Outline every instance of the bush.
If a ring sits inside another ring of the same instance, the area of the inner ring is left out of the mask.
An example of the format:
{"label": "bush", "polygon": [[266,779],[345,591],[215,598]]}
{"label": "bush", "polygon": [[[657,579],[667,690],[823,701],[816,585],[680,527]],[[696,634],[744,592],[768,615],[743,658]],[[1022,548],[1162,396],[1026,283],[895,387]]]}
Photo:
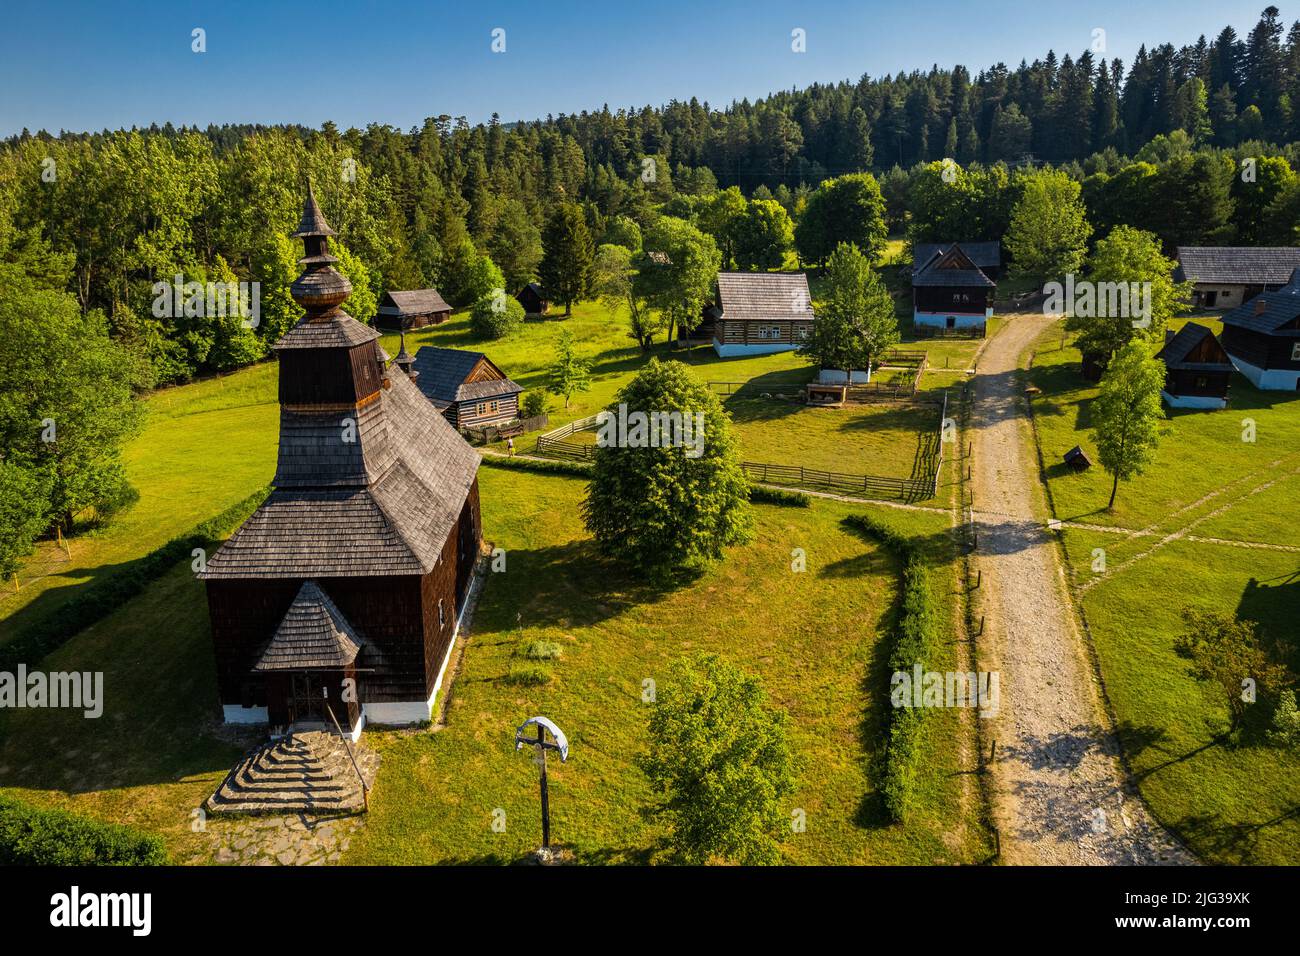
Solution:
{"label": "bush", "polygon": [[543,391],[535,389],[526,393],[523,398],[521,406],[523,418],[529,418],[541,416],[546,413],[546,397]]}
{"label": "bush", "polygon": [[784,506],[806,508],[811,506],[811,497],[804,493],[751,485],[749,492],[749,498],[750,502],[763,503]]}
{"label": "bush", "polygon": [[512,664],[504,678],[506,683],[518,686],[541,686],[549,683],[552,678],[550,671],[538,665]]}
{"label": "bush", "polygon": [[472,308],[470,314],[470,330],[477,339],[498,339],[502,338],[518,327],[524,320],[523,306],[516,300],[497,289],[479,299]]}
{"label": "bush", "polygon": [[52,866],[113,865],[146,866],[165,865],[168,861],[163,843],[159,837],[129,827],[105,823],[60,810],[38,808],[0,794],[0,865],[41,865]]}
{"label": "bush", "polygon": [[[888,662],[891,672],[910,672],[918,662],[925,670],[925,662],[935,645],[936,619],[930,594],[928,569],[911,540],[865,514],[845,518],[845,524],[876,540],[896,554],[903,563],[900,613]],[[919,762],[923,709],[904,707],[891,708],[883,789],[887,810],[895,821],[904,821],[910,808],[915,774]]]}
{"label": "bush", "polygon": [[557,642],[538,640],[530,643],[524,648],[522,655],[532,660],[542,660],[557,659],[562,656],[562,648]]}
{"label": "bush", "polygon": [[484,455],[482,461],[484,465],[507,469],[526,470],[540,473],[589,479],[592,472],[591,466],[572,461],[554,460],[541,460],[517,457],[508,458],[496,455]]}

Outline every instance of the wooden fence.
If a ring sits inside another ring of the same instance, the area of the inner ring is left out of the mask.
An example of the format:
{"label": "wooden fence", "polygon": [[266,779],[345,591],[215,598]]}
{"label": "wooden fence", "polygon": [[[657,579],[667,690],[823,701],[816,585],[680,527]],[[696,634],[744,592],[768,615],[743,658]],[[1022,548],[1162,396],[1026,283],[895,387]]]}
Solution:
{"label": "wooden fence", "polygon": [[537,454],[548,457],[588,460],[594,456],[595,446],[566,440],[579,431],[591,430],[598,425],[598,416],[592,415],[572,422],[538,437],[535,450]]}
{"label": "wooden fence", "polygon": [[743,462],[742,466],[750,479],[759,482],[832,491],[842,494],[857,494],[867,497],[883,497],[910,502],[933,497],[934,483],[928,478],[899,478],[831,472],[802,466],[767,463]]}

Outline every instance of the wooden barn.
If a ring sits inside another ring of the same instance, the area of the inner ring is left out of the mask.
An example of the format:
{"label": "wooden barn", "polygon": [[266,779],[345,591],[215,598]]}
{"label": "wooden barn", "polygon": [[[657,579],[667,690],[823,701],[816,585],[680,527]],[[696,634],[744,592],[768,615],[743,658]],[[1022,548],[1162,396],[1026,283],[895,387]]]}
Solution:
{"label": "wooden barn", "polygon": [[1191,304],[1196,308],[1213,309],[1233,309],[1263,292],[1279,289],[1289,283],[1292,271],[1300,267],[1300,247],[1198,247],[1180,246],[1176,251],[1177,266],[1174,277],[1177,282],[1191,281],[1193,285]]}
{"label": "wooden barn", "polygon": [[515,297],[523,308],[526,315],[545,315],[549,309],[549,301],[545,298],[541,285],[536,282],[529,282]]}
{"label": "wooden barn", "polygon": [[958,245],[969,258],[973,264],[991,280],[996,283],[1001,276],[1001,262],[1000,241],[969,241],[957,243],[916,243],[913,248],[913,262],[917,267],[933,260],[935,256],[944,254],[954,245]]}
{"label": "wooden barn", "polygon": [[1188,322],[1176,333],[1167,329],[1165,344],[1156,356],[1164,362],[1167,371],[1162,397],[1170,407],[1213,409],[1226,408],[1229,383],[1234,368],[1228,355],[1211,329],[1194,322]]}
{"label": "wooden barn", "polygon": [[355,738],[367,723],[406,724],[428,720],[455,640],[482,542],[477,476],[479,456],[431,406],[405,374],[386,363],[375,332],[340,309],[352,290],[349,281],[335,269],[327,238],[333,235],[309,189],[296,237],[305,243],[304,270],[290,292],[307,314],[278,341],[280,426],[277,468],[268,499],[207,562],[200,576],[206,584],[219,693],[226,721],[301,730],[339,725]]}
{"label": "wooden barn", "polygon": [[518,398],[523,389],[511,380],[482,353],[424,346],[417,351],[414,361],[417,385],[433,406],[441,412],[449,423],[458,429],[502,424],[518,417]]}
{"label": "wooden barn", "polygon": [[718,298],[716,309],[705,313],[713,322],[713,346],[718,357],[764,354],[795,350],[809,337],[815,317],[805,273],[719,273],[717,278]]}
{"label": "wooden barn", "polygon": [[391,291],[384,294],[379,303],[376,321],[381,328],[392,330],[409,330],[442,323],[448,319],[451,313],[451,307],[435,288],[405,291]]}
{"label": "wooden barn", "polygon": [[1264,292],[1223,316],[1224,327],[1221,342],[1236,368],[1259,389],[1293,391],[1300,390],[1300,268],[1297,268],[1286,285],[1276,291]]}
{"label": "wooden barn", "polygon": [[[915,257],[912,278],[914,313],[914,326],[952,329],[963,328],[982,328],[992,316],[996,284],[960,243],[933,246],[917,245],[917,251],[931,249],[927,258]],[[997,247],[997,243],[972,243],[984,252],[980,260],[988,261],[987,247]]]}

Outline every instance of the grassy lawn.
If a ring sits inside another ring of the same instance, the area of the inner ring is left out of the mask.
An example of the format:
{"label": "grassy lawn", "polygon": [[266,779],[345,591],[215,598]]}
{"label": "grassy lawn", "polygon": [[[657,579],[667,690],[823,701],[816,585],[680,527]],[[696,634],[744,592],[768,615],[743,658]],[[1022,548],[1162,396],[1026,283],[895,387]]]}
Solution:
{"label": "grassy lawn", "polygon": [[[643,681],[661,679],[669,662],[681,654],[716,650],[762,676],[770,697],[794,717],[795,748],[805,762],[800,790],[788,803],[807,812],[807,832],[788,837],[786,857],[796,863],[968,863],[985,855],[981,834],[964,808],[974,806],[953,747],[963,728],[955,712],[938,713],[929,728],[933,758],[925,763],[917,818],[905,827],[887,825],[876,789],[887,699],[882,632],[891,616],[896,568],[876,547],[839,526],[850,508],[820,500],[809,510],[758,506],[758,538],[681,591],[655,594],[601,561],[575,513],[584,485],[573,479],[482,469],[485,534],[508,552],[508,571],[489,578],[454,689],[447,726],[439,731],[370,733],[367,738],[385,757],[366,829],[354,838],[347,863],[503,862],[519,858],[538,841],[536,769],[527,754],[513,752],[513,729],[527,717],[545,713],[565,730],[573,747],[570,761],[550,774],[553,834],[589,862],[636,862],[652,859],[663,830],[641,813],[651,794],[632,760],[643,747],[648,706],[641,701]],[[935,578],[941,608],[955,610],[953,569],[943,516],[887,511],[886,519],[928,539],[941,567]],[[505,679],[526,644],[552,640],[564,649],[546,686],[514,686]],[[809,569],[800,575],[790,571],[790,552],[804,547]],[[492,813],[506,811],[506,832],[492,832]]]}
{"label": "grassy lawn", "polygon": [[[1300,479],[1286,476],[1300,465],[1300,397],[1293,393],[1258,391],[1239,375],[1234,375],[1229,389],[1229,408],[1219,411],[1168,410],[1155,460],[1145,473],[1121,484],[1113,513],[1105,509],[1112,481],[1099,466],[1076,474],[1062,464],[1062,454],[1078,443],[1095,459],[1095,444],[1091,430],[1090,404],[1098,389],[1079,376],[1080,353],[1070,344],[1062,347],[1059,332],[1040,337],[1029,380],[1044,392],[1034,403],[1037,427],[1058,518],[1137,529],[1158,522],[1216,492],[1220,493],[1205,510],[1233,502],[1271,480],[1280,478],[1294,491],[1300,488]],[[1243,441],[1244,419],[1255,422],[1255,441]],[[1249,527],[1243,524],[1233,534],[1230,519],[1215,526],[1239,538]],[[1197,508],[1183,514],[1186,521],[1197,515]]]}
{"label": "grassy lawn", "polygon": [[[1090,589],[1081,597],[1113,707],[1119,719],[1121,739],[1145,799],[1160,820],[1180,834],[1206,863],[1294,864],[1300,851],[1300,756],[1260,744],[1236,745],[1223,738],[1229,724],[1226,704],[1209,686],[1188,676],[1188,663],[1173,650],[1173,641],[1183,628],[1179,615],[1185,605],[1234,613],[1258,621],[1269,634],[1291,638],[1294,664],[1295,619],[1300,602],[1300,555],[1177,540]],[[1091,579],[1090,558],[1093,548],[1107,548],[1108,564],[1117,561],[1115,535],[1069,529],[1066,540],[1076,581]],[[1152,594],[1169,595],[1172,599],[1152,601]]]}
{"label": "grassy lawn", "polygon": [[[571,479],[483,468],[481,479],[487,537],[508,551],[508,572],[490,577],[454,689],[449,724],[441,730],[370,732],[366,741],[385,757],[366,828],[354,839],[347,863],[507,862],[537,842],[536,773],[528,757],[511,750],[512,729],[526,717],[544,712],[567,731],[574,750],[569,763],[551,772],[554,833],[590,863],[652,859],[662,830],[639,812],[650,794],[632,761],[642,745],[647,711],[640,698],[643,679],[660,677],[671,658],[695,651],[720,651],[763,677],[771,699],[794,717],[795,746],[803,761],[802,786],[789,805],[807,812],[807,832],[789,835],[785,855],[795,863],[963,863],[987,856],[971,777],[958,771],[966,714],[938,711],[931,720],[916,815],[905,827],[886,824],[877,791],[887,704],[884,633],[892,618],[897,568],[877,547],[840,526],[848,507],[820,500],[810,509],[758,507],[758,537],[695,582],[673,593],[653,593],[597,556],[575,513],[584,483]],[[242,749],[216,728],[215,685],[202,587],[182,565],[113,615],[77,636],[47,660],[48,669],[105,670],[105,713],[98,721],[58,710],[10,711],[0,751],[0,786],[23,798],[157,831],[180,862],[207,860],[210,836],[190,832],[191,812],[215,787]],[[886,520],[924,539],[937,564],[934,585],[939,606],[956,618],[956,570],[943,516],[885,509]],[[522,643],[552,639],[564,649],[545,687],[516,687],[504,681]],[[790,571],[790,552],[805,548],[809,569],[800,575]],[[507,832],[491,832],[491,812],[499,806],[507,812]],[[956,644],[948,643],[936,667],[951,667]]]}
{"label": "grassy lawn", "polygon": [[203,587],[184,563],[104,620],[86,629],[43,661],[47,671],[100,671],[104,672],[103,716],[87,720],[79,710],[29,709],[0,711],[0,788],[12,795],[44,805],[55,805],[109,821],[134,824],[162,835],[177,863],[206,853],[209,837],[191,831],[191,814],[214,790],[244,748],[219,736],[216,682]]}
{"label": "grassy lawn", "polygon": [[19,576],[22,587],[16,592],[9,583],[0,595],[0,644],[10,639],[20,628],[51,613],[77,592],[77,586],[119,569],[251,494],[273,476],[278,435],[277,366],[270,362],[227,376],[159,391],[143,399],[147,416],[143,432],[125,447],[123,456],[128,478],[139,494],[139,500],[102,526],[70,538],[71,559],[51,542],[42,542]]}
{"label": "grassy lawn", "polygon": [[[1104,509],[1111,482],[1098,466],[1078,475],[1060,465],[1060,455],[1075,444],[1094,451],[1088,408],[1098,389],[1078,377],[1079,353],[1067,343],[1063,349],[1059,332],[1040,337],[1030,380],[1043,391],[1033,403],[1056,518],[1149,533],[1137,535],[1066,528],[1062,534],[1125,749],[1143,795],[1158,818],[1173,829],[1208,863],[1291,864],[1300,848],[1300,757],[1261,744],[1227,739],[1228,707],[1208,686],[1193,680],[1172,646],[1182,627],[1180,612],[1187,606],[1223,611],[1259,622],[1267,633],[1289,643],[1292,667],[1299,665],[1294,622],[1300,606],[1300,554],[1181,538],[1162,543],[1171,534],[1294,545],[1293,504],[1300,485],[1300,401],[1294,395],[1254,390],[1240,375],[1233,378],[1228,409],[1214,412],[1168,411],[1156,460],[1146,473],[1121,486],[1114,513]],[[1098,580],[1091,569],[1095,549],[1104,549],[1108,574]],[[1256,421],[1255,442],[1242,441],[1243,418]]]}

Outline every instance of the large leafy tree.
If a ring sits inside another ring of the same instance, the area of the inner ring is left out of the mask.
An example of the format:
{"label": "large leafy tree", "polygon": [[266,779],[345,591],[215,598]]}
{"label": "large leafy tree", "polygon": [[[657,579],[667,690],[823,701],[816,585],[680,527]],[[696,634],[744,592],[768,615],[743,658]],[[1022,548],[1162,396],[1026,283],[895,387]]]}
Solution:
{"label": "large leafy tree", "polygon": [[736,260],[737,223],[746,215],[747,203],[739,188],[733,186],[719,192],[699,207],[696,218],[699,228],[713,238],[720,252],[720,263],[723,268],[733,268]]}
{"label": "large leafy tree", "polygon": [[594,256],[594,245],[581,208],[574,204],[564,203],[556,206],[546,224],[542,239],[544,252],[539,269],[540,281],[550,300],[565,304],[565,316],[572,315],[572,304],[590,292],[591,269]]}
{"label": "large leafy tree", "polygon": [[1029,277],[1039,283],[1079,271],[1084,260],[1091,227],[1087,221],[1079,184],[1061,170],[1035,170],[1022,179],[1020,197],[1013,210],[1010,227],[1005,242],[1017,275]]}
{"label": "large leafy tree", "polygon": [[779,842],[790,821],[782,800],[796,789],[796,764],[792,751],[789,715],[769,705],[759,680],[717,655],[700,655],[675,661],[667,678],[658,689],[649,721],[650,748],[638,761],[657,795],[655,810],[670,823],[669,843],[677,859],[690,865],[717,859],[746,864],[772,864],[780,860]]}
{"label": "large leafy tree", "polygon": [[1140,337],[1126,344],[1112,360],[1101,381],[1100,391],[1091,408],[1099,461],[1114,480],[1107,508],[1113,508],[1119,483],[1142,473],[1153,458],[1163,417],[1161,394],[1165,377],[1165,364],[1152,356],[1153,349],[1149,339]]}
{"label": "large leafy tree", "polygon": [[887,236],[884,201],[879,184],[870,173],[854,173],[823,181],[809,198],[803,214],[795,230],[795,243],[802,261],[822,264],[841,242],[854,244],[873,261],[878,258],[884,247]]}
{"label": "large leafy tree", "polygon": [[741,270],[769,270],[778,268],[784,264],[786,252],[793,246],[793,225],[785,209],[773,199],[754,199],[748,203],[745,212],[733,225],[735,262]]}
{"label": "large leafy tree", "polygon": [[752,515],[748,500],[748,489],[731,423],[715,395],[681,363],[652,361],[618,393],[610,411],[617,415],[622,404],[628,412],[689,416],[696,446],[660,441],[660,448],[636,444],[634,439],[597,448],[593,476],[583,507],[585,523],[604,552],[652,574],[669,574],[680,569],[696,567],[720,558],[725,547],[747,541],[752,534]]}
{"label": "large leafy tree", "polygon": [[614,316],[626,309],[630,326],[629,333],[645,354],[651,351],[654,336],[663,328],[663,318],[639,292],[635,281],[636,271],[633,266],[633,253],[623,245],[603,244],[597,251],[593,268],[593,286],[603,306]]}
{"label": "large leafy tree", "polygon": [[[129,488],[121,462],[121,446],[139,427],[142,412],[133,399],[136,390],[149,384],[148,370],[140,358],[110,338],[107,320],[97,309],[83,315],[72,295],[34,287],[17,267],[0,265],[0,457],[11,466],[5,478],[9,496],[39,488],[45,504],[42,510],[65,527],[89,508],[104,514],[128,500]],[[27,512],[26,521],[7,506],[21,539],[36,519],[37,510]]]}
{"label": "large leafy tree", "polygon": [[812,331],[800,350],[826,369],[870,369],[874,359],[885,349],[899,341],[899,331],[893,301],[887,289],[866,258],[855,246],[842,242],[828,260],[826,281],[823,287],[823,300],[818,309]]}
{"label": "large leafy tree", "polygon": [[677,329],[690,329],[698,325],[705,305],[709,301],[719,266],[720,255],[713,239],[689,223],[675,218],[664,216],[656,220],[643,235],[643,254],[636,260],[637,272],[634,281],[634,292],[659,314],[670,340]]}
{"label": "large leafy tree", "polygon": [[[1190,283],[1176,283],[1172,277],[1177,264],[1163,254],[1159,240],[1154,234],[1126,226],[1119,226],[1097,243],[1088,261],[1087,280],[1099,288],[1106,283],[1118,283],[1131,293],[1136,288],[1141,298],[1128,297],[1130,309],[1105,308],[1102,315],[1071,314],[1066,321],[1066,328],[1079,333],[1076,344],[1085,355],[1093,356],[1104,369],[1113,355],[1140,332],[1158,336],[1173,316],[1187,309],[1186,300],[1190,293]],[[1149,288],[1151,312],[1146,327],[1139,324],[1144,320],[1135,314],[1135,305],[1146,299],[1143,290]],[[1098,293],[1098,303],[1104,298]]]}

